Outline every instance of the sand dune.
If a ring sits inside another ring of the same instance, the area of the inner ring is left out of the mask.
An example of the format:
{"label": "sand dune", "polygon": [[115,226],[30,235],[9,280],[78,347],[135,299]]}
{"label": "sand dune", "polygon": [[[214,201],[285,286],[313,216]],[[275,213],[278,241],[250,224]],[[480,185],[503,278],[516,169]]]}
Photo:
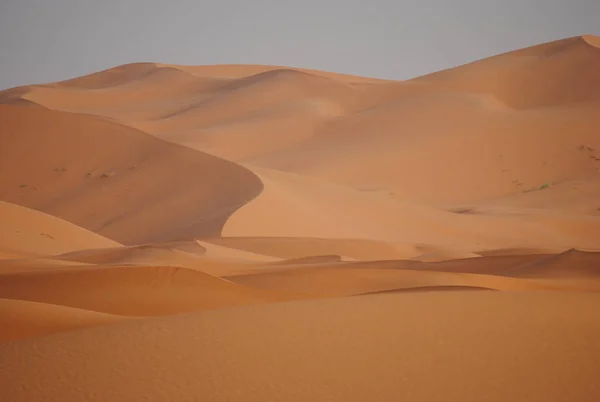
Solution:
{"label": "sand dune", "polygon": [[417,78],[453,91],[470,92],[481,92],[493,94],[504,102],[516,108],[525,109],[600,101],[600,78],[597,73],[600,63],[600,53],[594,44],[598,39],[591,36],[583,36],[551,42],[486,59],[457,68],[431,74]]}
{"label": "sand dune", "polygon": [[281,272],[272,272],[260,274],[239,275],[229,278],[236,283],[262,289],[277,289],[297,294],[308,294],[316,296],[350,296],[384,291],[429,288],[463,287],[464,288],[473,287],[481,289],[500,290],[544,290],[545,286],[534,281],[509,279],[502,277],[493,277],[481,275],[433,272],[421,272],[417,270],[401,269],[378,268],[375,262],[369,266],[356,266],[356,265],[333,267],[316,265],[316,266],[297,268]]}
{"label": "sand dune", "polygon": [[224,307],[287,299],[283,293],[269,292],[247,288],[196,270],[175,267],[155,266],[86,266],[84,267],[66,267],[60,270],[17,273],[7,273],[0,276],[0,298],[17,299],[84,309],[104,313],[133,316],[164,315],[211,308]]}
{"label": "sand dune", "polygon": [[[381,110],[374,110],[349,116],[322,127],[320,135],[316,135],[292,148],[249,161],[249,164],[290,171],[348,185],[357,188],[376,188],[393,192],[403,197],[436,205],[478,201],[538,188],[545,184],[555,184],[570,178],[586,175],[598,169],[597,150],[600,145],[596,130],[599,103],[579,108],[540,109],[524,112],[499,111],[474,104],[458,102],[450,95],[436,100],[434,96],[383,106]],[[379,122],[394,120],[385,126]],[[582,152],[581,147],[595,151]]]}
{"label": "sand dune", "polygon": [[[257,177],[245,169],[215,157],[155,139],[141,132],[101,119],[83,115],[14,106],[0,105],[0,117],[4,122],[0,136],[0,171],[7,172],[0,177],[0,199],[46,212],[123,243],[137,243],[175,239],[199,235],[218,235],[224,222],[231,213],[260,193],[262,185]],[[17,138],[11,135],[14,131],[21,133]]]}
{"label": "sand dune", "polygon": [[[278,269],[271,266],[262,273],[258,272],[227,277],[234,282],[263,289],[275,289],[296,293],[314,293],[319,295],[344,296],[391,290],[428,287],[446,287],[450,286],[471,287],[499,290],[585,290],[600,291],[600,253],[587,253],[573,250],[558,254],[509,257],[486,257],[443,261],[434,263],[415,261],[384,261],[348,262],[314,261],[308,267],[300,261],[296,264],[281,264]],[[562,281],[558,279],[576,279],[580,281]]]}
{"label": "sand dune", "polygon": [[174,243],[154,244],[114,248],[110,248],[86,250],[77,251],[56,256],[57,259],[69,261],[74,261],[93,264],[112,265],[143,265],[147,264],[154,265],[161,265],[167,263],[177,262],[176,266],[188,266],[193,264],[198,261],[198,258],[206,253],[206,249],[196,242],[172,242]]}
{"label": "sand dune", "polygon": [[67,307],[21,300],[0,299],[0,323],[3,329],[0,333],[0,343],[5,342],[46,335],[54,333],[107,324],[125,320],[127,317],[120,316]]}
{"label": "sand dune", "polygon": [[407,249],[397,248],[390,244],[366,239],[340,239],[285,237],[222,237],[214,239],[207,239],[206,241],[231,248],[238,249],[285,259],[305,258],[328,253],[332,253],[352,259],[363,260],[373,260],[379,258],[388,259],[401,258],[412,252],[412,248]]}
{"label": "sand dune", "polygon": [[486,208],[490,208],[514,210],[550,210],[569,214],[596,215],[600,215],[600,206],[597,200],[600,198],[600,172],[596,171],[588,175],[554,184],[550,186],[542,191],[529,191],[507,197],[492,200],[487,203],[481,203],[479,207]]}
{"label": "sand dune", "polygon": [[18,274],[34,272],[46,272],[59,271],[68,268],[78,267],[83,269],[87,266],[93,265],[77,261],[61,260],[54,257],[40,257],[24,256],[15,256],[0,261],[0,274]]}
{"label": "sand dune", "polygon": [[600,281],[600,262],[596,253],[588,253],[575,250],[570,250],[563,253],[548,256],[543,259],[525,264],[518,267],[514,267],[510,270],[505,270],[502,274],[520,277],[531,278],[539,277],[552,278],[595,279]]}
{"label": "sand dune", "polygon": [[[482,210],[478,213],[457,213],[452,210],[441,210],[399,198],[385,191],[371,190],[358,190],[280,171],[249,167],[263,180],[264,188],[261,195],[234,213],[223,228],[222,236],[239,237],[358,239],[373,240],[389,244],[396,250],[389,258],[414,258],[424,254],[422,245],[431,245],[426,253],[430,256],[459,255],[470,256],[478,252],[513,247],[545,247],[560,251],[575,248],[598,250],[600,235],[600,220],[595,216],[582,216],[574,217],[570,214],[525,210]],[[351,256],[337,251],[320,249],[316,254],[326,254],[331,253]]]}
{"label": "sand dune", "polygon": [[[308,175],[358,188],[380,188],[406,198],[435,205],[489,200],[539,188],[546,184],[556,185],[597,171],[600,145],[596,131],[599,102],[594,96],[597,50],[580,38],[572,38],[499,56],[405,82],[371,81],[361,82],[333,75],[287,68],[240,66],[185,67],[152,65],[133,75],[140,66],[130,65],[100,73],[93,79],[106,75],[108,93],[99,95],[80,91],[75,110],[107,116],[165,139],[235,161]],[[25,97],[51,107],[68,108],[59,100],[69,96],[69,85],[57,84],[50,90],[61,92],[46,99],[33,88]],[[537,98],[547,101],[528,104],[524,111],[519,102],[533,102]],[[524,92],[533,99],[512,100]],[[97,105],[99,96],[114,105]],[[150,80],[157,75],[166,76],[159,80]],[[155,93],[150,98],[144,91]]]}
{"label": "sand dune", "polygon": [[[88,88],[84,86],[73,86],[69,82],[51,85],[27,87],[22,88],[20,97],[25,100],[49,107],[53,109],[103,116],[118,120],[126,118],[144,121],[175,113],[186,107],[207,97],[229,80],[196,77],[180,70],[168,67],[148,67],[145,73],[137,75],[129,75],[113,80],[107,77],[107,81],[104,87],[98,88]],[[10,98],[15,98],[20,92],[15,92]],[[110,75],[108,71],[99,75]],[[126,66],[133,69],[136,65]],[[3,98],[9,98],[8,94]]]}
{"label": "sand dune", "polygon": [[18,256],[31,255],[45,255],[55,254],[87,248],[93,248],[114,247],[120,245],[118,243],[50,215],[5,202],[0,201],[0,214],[2,222],[0,226],[0,249],[8,255]]}
{"label": "sand dune", "polygon": [[582,36],[541,44],[405,81],[392,81],[283,66],[239,65],[186,66],[154,63],[134,63],[59,82],[18,87],[0,93],[0,341],[0,378],[0,400],[20,401],[189,400],[301,400],[528,401],[598,400],[600,320],[596,311],[600,289],[600,53],[598,37]]}
{"label": "sand dune", "polygon": [[[77,263],[107,266],[164,266],[186,268],[217,276],[228,275],[235,272],[248,272],[249,267],[256,265],[261,266],[264,262],[280,261],[274,257],[208,243],[196,241],[174,242],[112,248],[82,250],[55,256],[53,260],[59,263]],[[12,265],[17,265],[17,260]]]}
{"label": "sand dune", "polygon": [[63,401],[99,400],[126,401],[144,399],[190,401],[198,399],[209,401],[239,400],[249,401],[276,400],[280,401],[341,400],[352,401],[402,399],[417,401],[449,400],[532,401],[596,400],[600,395],[596,376],[600,350],[597,340],[600,330],[596,307],[599,295],[579,294],[479,292],[475,291],[371,295],[361,297],[276,304],[129,322],[0,345],[0,364],[12,369],[0,371],[4,397],[15,402],[32,400]]}

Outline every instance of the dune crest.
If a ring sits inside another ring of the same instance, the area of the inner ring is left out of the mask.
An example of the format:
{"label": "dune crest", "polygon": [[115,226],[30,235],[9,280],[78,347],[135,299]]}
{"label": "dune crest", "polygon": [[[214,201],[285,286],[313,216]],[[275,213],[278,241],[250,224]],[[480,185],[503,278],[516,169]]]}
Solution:
{"label": "dune crest", "polygon": [[594,47],[599,48],[600,48],[600,38],[599,36],[591,35],[583,35],[582,38],[585,42]]}

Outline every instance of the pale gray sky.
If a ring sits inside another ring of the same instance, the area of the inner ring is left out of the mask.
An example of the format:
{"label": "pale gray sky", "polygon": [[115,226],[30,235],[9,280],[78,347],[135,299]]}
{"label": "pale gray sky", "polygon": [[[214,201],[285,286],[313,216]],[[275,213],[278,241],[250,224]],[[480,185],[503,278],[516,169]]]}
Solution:
{"label": "pale gray sky", "polygon": [[75,77],[126,63],[144,61],[199,65],[229,63],[286,65],[391,79],[405,79],[461,64],[503,52],[539,43],[587,33],[600,35],[600,0],[293,0],[92,0],[0,0],[0,89],[26,84],[48,82]]}

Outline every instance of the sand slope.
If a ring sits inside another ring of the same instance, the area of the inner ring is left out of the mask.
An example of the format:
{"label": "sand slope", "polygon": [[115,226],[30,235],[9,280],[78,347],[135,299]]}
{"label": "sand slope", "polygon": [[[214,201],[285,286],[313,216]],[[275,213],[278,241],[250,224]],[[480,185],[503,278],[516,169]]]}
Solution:
{"label": "sand slope", "polygon": [[[497,292],[443,292],[439,293],[398,294],[281,304],[202,313],[161,319],[136,321],[8,344],[0,345],[0,364],[12,368],[0,372],[4,397],[15,402],[42,399],[49,401],[149,400],[264,401],[344,400],[349,401],[407,399],[414,401],[446,400],[533,401],[596,400],[600,395],[597,378],[600,326],[595,307],[599,295],[583,294],[516,294]],[[100,339],[104,347],[97,348]]]}
{"label": "sand slope", "polygon": [[417,79],[452,90],[489,93],[513,107],[523,109],[600,101],[600,78],[597,73],[600,62],[600,52],[594,42],[598,40],[589,35],[585,37],[575,37],[543,44],[478,61],[462,67],[426,75]]}
{"label": "sand slope", "polygon": [[60,270],[27,272],[11,272],[0,275],[0,298],[24,300],[78,308],[104,313],[133,316],[164,315],[209,308],[224,307],[284,299],[284,295],[247,288],[196,270],[164,266],[86,266],[82,267],[66,267]]}
{"label": "sand slope", "polygon": [[0,299],[0,323],[3,329],[0,333],[0,343],[15,340],[41,336],[83,328],[113,323],[127,319],[126,317],[55,305],[28,301],[7,299]]}
{"label": "sand slope", "polygon": [[8,255],[10,251],[14,255],[30,255],[55,254],[84,249],[110,247],[119,246],[116,242],[52,216],[16,205],[0,201],[0,214],[2,221],[0,228],[0,250]]}
{"label": "sand slope", "polygon": [[[0,175],[0,199],[46,212],[123,243],[136,243],[174,239],[206,234],[218,234],[227,217],[235,210],[259,194],[262,186],[258,178],[247,170],[220,159],[155,139],[143,133],[99,118],[27,107],[0,105],[0,118],[3,122],[0,138],[0,171],[8,173]],[[19,137],[12,136],[13,132],[19,132]]]}

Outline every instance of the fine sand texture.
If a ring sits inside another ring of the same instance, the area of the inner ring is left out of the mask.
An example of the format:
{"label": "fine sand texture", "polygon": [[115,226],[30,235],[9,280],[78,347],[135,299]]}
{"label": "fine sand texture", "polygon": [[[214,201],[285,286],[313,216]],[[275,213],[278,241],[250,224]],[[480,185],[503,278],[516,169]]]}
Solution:
{"label": "fine sand texture", "polygon": [[0,401],[390,401],[489,401],[550,402],[600,400],[600,165],[600,39],[587,34],[521,49],[405,81],[381,80],[285,66],[237,65],[187,66],[138,62],[59,82],[13,88],[0,92]]}

